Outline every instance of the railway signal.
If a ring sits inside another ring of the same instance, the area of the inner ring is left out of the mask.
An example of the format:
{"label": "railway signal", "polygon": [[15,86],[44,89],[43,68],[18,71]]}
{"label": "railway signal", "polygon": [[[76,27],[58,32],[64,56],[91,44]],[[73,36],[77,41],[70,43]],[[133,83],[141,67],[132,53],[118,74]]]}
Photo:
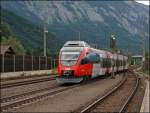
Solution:
{"label": "railway signal", "polygon": [[[116,39],[114,35],[111,35],[111,38],[110,38],[110,47],[112,49],[112,54],[114,54],[114,52],[116,48]],[[112,64],[112,73],[111,73],[111,78],[115,78],[115,76],[114,76],[114,66],[115,66],[115,63],[114,60],[113,60],[113,62],[112,62],[113,64]],[[113,58],[113,59],[115,59]],[[113,55],[114,56],[114,55]]]}
{"label": "railway signal", "polygon": [[116,39],[114,35],[111,35],[110,42],[110,48],[114,50],[116,47]]}

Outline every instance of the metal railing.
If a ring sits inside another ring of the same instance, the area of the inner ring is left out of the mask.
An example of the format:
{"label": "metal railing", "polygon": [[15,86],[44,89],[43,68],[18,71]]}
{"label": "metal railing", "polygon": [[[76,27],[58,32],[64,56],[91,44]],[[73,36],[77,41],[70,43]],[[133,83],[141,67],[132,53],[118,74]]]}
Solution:
{"label": "metal railing", "polygon": [[13,55],[0,55],[0,62],[1,66],[0,68],[0,72],[4,73],[5,72],[10,72],[25,71],[43,70],[48,70],[53,69],[57,67],[57,59],[56,59],[49,57],[45,56],[47,57],[43,56],[33,56],[25,55],[21,56]]}

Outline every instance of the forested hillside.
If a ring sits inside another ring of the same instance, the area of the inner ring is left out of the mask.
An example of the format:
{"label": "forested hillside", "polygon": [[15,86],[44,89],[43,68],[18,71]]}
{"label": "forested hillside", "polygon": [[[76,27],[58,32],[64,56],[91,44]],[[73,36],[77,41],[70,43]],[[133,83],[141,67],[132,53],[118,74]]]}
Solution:
{"label": "forested hillside", "polygon": [[3,45],[6,46],[11,46],[13,49],[16,55],[21,55],[25,54],[26,51],[25,50],[22,44],[16,37],[11,30],[9,26],[10,25],[8,25],[5,23],[1,22],[0,30],[1,36],[1,38],[0,42],[3,47]]}
{"label": "forested hillside", "polygon": [[[7,26],[11,32],[10,36],[12,36],[11,34],[21,42],[20,44],[24,47],[27,54],[42,55],[43,55],[43,26],[41,25],[36,25],[28,20],[25,19],[20,17],[15,14],[11,12],[6,10],[2,10],[1,19],[1,23],[4,23],[5,27],[7,24]],[[56,36],[49,31],[47,34],[47,54],[57,53],[56,52],[60,46],[60,42],[56,37]],[[3,42],[7,42],[4,40],[7,39],[3,37]],[[6,33],[5,33],[5,35],[10,35]]]}

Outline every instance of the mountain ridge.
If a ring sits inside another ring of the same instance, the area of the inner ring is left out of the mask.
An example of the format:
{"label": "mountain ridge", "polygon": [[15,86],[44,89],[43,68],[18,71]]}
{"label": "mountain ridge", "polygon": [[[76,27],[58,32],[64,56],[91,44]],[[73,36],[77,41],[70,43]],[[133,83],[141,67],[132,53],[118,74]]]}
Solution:
{"label": "mountain ridge", "polygon": [[[14,2],[10,4],[9,2],[3,2],[2,8],[10,10],[18,15],[28,19],[36,24],[37,23],[43,24],[43,19],[46,19],[47,24],[50,31],[58,36],[60,40],[64,41],[71,40],[78,40],[78,34],[80,30],[81,39],[93,43],[98,42],[99,48],[109,48],[109,38],[111,34],[116,34],[117,38],[118,47],[125,51],[128,46],[131,51],[129,52],[136,53],[140,53],[139,51],[143,34],[148,41],[149,33],[149,22],[148,11],[149,11],[148,7],[142,5],[133,1],[116,1],[118,2],[112,1],[85,1],[74,1],[76,2],[71,1],[67,2],[67,1],[30,1],[26,1],[22,2]],[[148,46],[148,43],[145,45]],[[18,7],[20,10],[18,11]],[[15,8],[12,7],[15,6]]]}

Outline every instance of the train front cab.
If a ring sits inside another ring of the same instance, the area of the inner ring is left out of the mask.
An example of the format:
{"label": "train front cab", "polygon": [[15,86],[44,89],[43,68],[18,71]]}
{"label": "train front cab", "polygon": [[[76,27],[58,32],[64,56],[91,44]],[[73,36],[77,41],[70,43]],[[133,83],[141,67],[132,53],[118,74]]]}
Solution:
{"label": "train front cab", "polygon": [[[64,52],[60,53],[60,55],[58,63],[58,74],[59,76],[55,79],[60,83],[78,83],[84,80],[84,78],[90,78],[90,76],[92,72],[92,64],[86,61],[85,62],[86,58],[87,57],[84,57],[86,54],[88,50],[88,48],[86,48],[77,55],[76,60],[75,58],[73,62],[73,59],[68,60],[64,58],[69,58],[69,54],[71,59],[72,58],[75,57],[75,52]],[[62,56],[62,53],[64,53],[64,56]],[[62,57],[64,57],[63,61],[62,58]]]}

